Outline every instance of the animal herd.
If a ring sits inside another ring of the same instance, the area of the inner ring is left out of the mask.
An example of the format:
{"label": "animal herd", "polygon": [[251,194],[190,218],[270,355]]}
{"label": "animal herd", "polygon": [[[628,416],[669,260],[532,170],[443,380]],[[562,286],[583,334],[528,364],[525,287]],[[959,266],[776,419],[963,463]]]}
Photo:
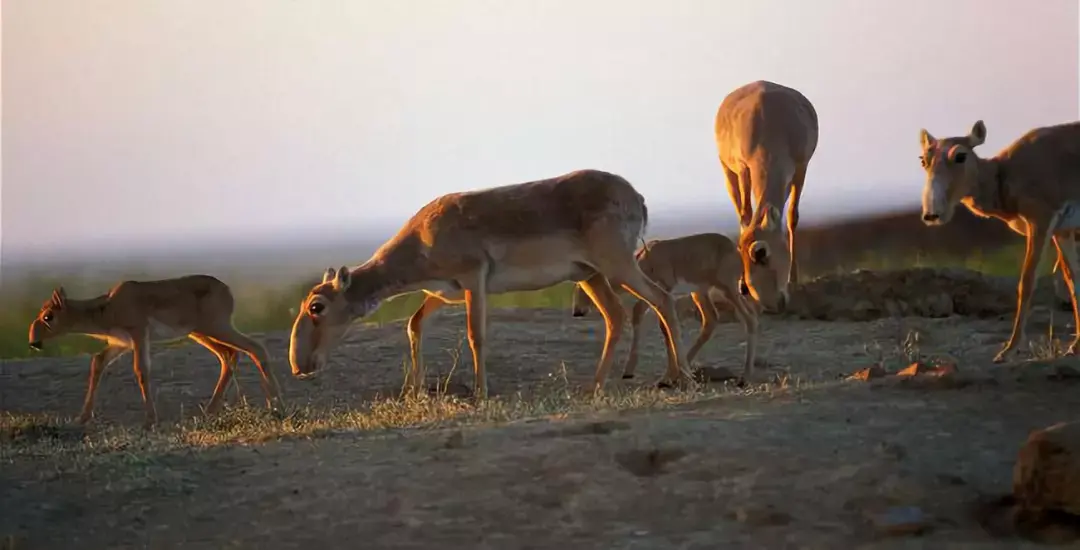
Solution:
{"label": "animal herd", "polygon": [[[395,234],[358,268],[329,268],[303,299],[291,330],[288,356],[293,376],[302,380],[316,375],[353,321],[372,313],[384,299],[419,290],[426,298],[406,323],[412,364],[405,381],[407,390],[421,391],[425,378],[422,348],[424,318],[447,304],[465,304],[474,369],[474,396],[487,397],[487,302],[490,294],[543,289],[565,281],[575,281],[574,316],[594,306],[605,320],[606,334],[591,390],[603,390],[626,315],[618,295],[624,291],[638,300],[631,313],[633,339],[622,377],[634,377],[641,317],[650,307],[656,314],[666,346],[667,364],[660,386],[683,384],[690,379],[689,364],[714,331],[717,301],[728,304],[747,331],[744,375],[753,373],[759,313],[785,310],[791,285],[799,284],[795,234],[807,168],[818,144],[818,116],[811,102],[795,88],[758,80],[735,89],[723,99],[715,116],[715,139],[721,166],[741,226],[737,240],[713,232],[644,242],[648,216],[645,198],[622,176],[589,168],[542,180],[442,195],[419,209]],[[1048,242],[1053,241],[1071,300],[1076,326],[1080,327],[1074,278],[1078,268],[1075,241],[1080,225],[1080,121],[1032,129],[993,157],[980,158],[974,150],[986,140],[986,125],[978,120],[966,136],[937,138],[920,129],[921,163],[927,175],[922,198],[922,221],[929,226],[948,223],[959,203],[978,216],[998,218],[1027,238],[1012,334],[993,361],[1003,362],[1022,340],[1036,282],[1035,269]],[[106,347],[92,357],[89,384],[79,422],[92,418],[96,391],[103,369],[131,351],[148,427],[157,421],[148,375],[151,344],[186,336],[210,350],[220,360],[221,372],[206,412],[218,410],[240,352],[250,357],[258,368],[269,407],[282,398],[264,346],[233,327],[234,298],[228,286],[210,275],[188,275],[172,279],[121,282],[103,296],[74,300],[58,287],[29,326],[29,346],[40,351],[45,340],[73,332],[104,340]],[[702,330],[689,352],[684,351],[672,293],[688,289],[703,318]],[[1075,353],[1080,342],[1079,331],[1068,352]],[[781,225],[786,204],[786,227]]]}

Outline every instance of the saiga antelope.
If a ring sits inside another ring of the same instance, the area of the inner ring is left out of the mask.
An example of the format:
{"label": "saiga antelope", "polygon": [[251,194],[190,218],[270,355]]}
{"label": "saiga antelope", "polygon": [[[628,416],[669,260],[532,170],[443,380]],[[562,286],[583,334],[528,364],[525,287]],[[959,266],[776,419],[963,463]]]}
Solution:
{"label": "saiga antelope", "polygon": [[69,299],[62,287],[55,289],[29,327],[29,347],[41,351],[45,341],[67,334],[82,334],[104,341],[107,346],[92,357],[88,389],[78,423],[85,423],[91,418],[100,379],[106,367],[129,352],[133,352],[133,370],[143,398],[145,414],[144,426],[149,427],[156,423],[156,413],[149,381],[151,344],[188,337],[210,350],[219,359],[221,371],[206,411],[211,414],[220,408],[225,388],[232,377],[238,351],[247,354],[254,362],[259,371],[268,406],[273,407],[273,399],[280,399],[280,390],[272,373],[267,371],[268,356],[262,345],[235,329],[232,322],[234,298],[228,286],[217,278],[206,275],[189,275],[170,279],[150,281],[125,281],[116,285],[106,294],[90,299]]}
{"label": "saiga antelope", "polygon": [[962,203],[973,213],[981,217],[993,217],[1003,221],[1014,231],[1026,236],[1026,247],[1018,287],[1018,303],[1010,338],[994,358],[995,363],[1003,362],[1025,337],[1025,327],[1036,282],[1035,270],[1049,241],[1054,240],[1058,255],[1056,265],[1060,267],[1071,298],[1077,334],[1067,352],[1074,355],[1080,342],[1080,310],[1077,306],[1075,279],[1078,268],[1074,233],[1080,224],[1077,212],[1080,208],[1080,121],[1032,129],[990,158],[980,159],[973,149],[986,141],[986,126],[980,119],[973,126],[967,136],[937,139],[924,129],[920,129],[921,153],[920,160],[927,176],[922,199],[922,221],[929,226],[942,225],[950,221],[957,205]]}
{"label": "saiga antelope", "polygon": [[597,170],[581,170],[548,179],[443,195],[424,206],[363,264],[351,270],[330,268],[302,301],[290,338],[290,361],[294,375],[304,379],[319,370],[351,321],[373,312],[384,299],[421,289],[426,299],[407,322],[412,364],[405,387],[420,391],[425,377],[421,352],[423,319],[444,305],[464,302],[467,312],[467,331],[474,362],[474,396],[487,397],[486,361],[487,295],[541,289],[566,281],[580,282],[606,319],[607,332],[592,389],[601,390],[613,359],[614,345],[619,341],[624,312],[612,286],[621,287],[648,303],[659,315],[668,349],[667,381],[690,378],[679,342],[679,330],[672,297],[642,273],[634,257],[635,244],[641,239],[648,221],[645,200],[624,177]]}
{"label": "saiga antelope", "polygon": [[[636,258],[643,273],[671,294],[684,287],[692,289],[691,296],[701,315],[702,324],[698,338],[687,353],[687,362],[690,363],[709,339],[719,323],[719,314],[715,305],[716,300],[730,304],[736,317],[744,326],[747,336],[744,364],[744,376],[749,377],[753,370],[756,346],[758,323],[756,304],[750,303],[741,291],[743,265],[735,245],[728,237],[717,233],[703,233],[669,239],[649,241],[637,251]],[[633,378],[638,360],[641,322],[648,306],[644,302],[636,301],[631,314],[632,340],[622,377],[626,379]],[[572,314],[577,317],[584,316],[588,311],[591,301],[580,286],[576,286],[572,298]]]}
{"label": "saiga antelope", "polygon": [[[772,82],[760,80],[739,87],[726,96],[719,107],[715,119],[715,138],[729,193],[739,219],[740,229],[738,248],[744,264],[745,282],[754,298],[768,311],[782,311],[787,305],[789,284],[798,284],[795,233],[799,219],[798,210],[808,165],[816,149],[818,140],[818,116],[811,102],[800,91]],[[781,210],[789,199],[786,240],[781,225]]]}

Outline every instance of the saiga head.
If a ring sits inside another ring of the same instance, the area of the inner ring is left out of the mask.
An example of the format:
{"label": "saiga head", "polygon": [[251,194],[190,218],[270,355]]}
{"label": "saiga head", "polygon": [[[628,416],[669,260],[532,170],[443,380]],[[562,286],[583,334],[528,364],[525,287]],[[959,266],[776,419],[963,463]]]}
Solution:
{"label": "saiga head", "polygon": [[788,281],[790,260],[785,228],[781,228],[781,213],[775,205],[765,204],[758,215],[760,222],[752,224],[743,230],[739,240],[739,252],[744,268],[743,284],[751,295],[767,312],[782,312],[786,307],[788,300]]}
{"label": "saiga head", "polygon": [[975,123],[967,136],[936,139],[924,129],[920,130],[922,154],[919,159],[927,175],[922,198],[922,221],[929,226],[946,224],[951,220],[956,207],[965,196],[969,196],[975,188],[977,176],[977,157],[973,149],[984,142],[986,137],[986,127],[981,119]]}
{"label": "saiga head", "polygon": [[328,355],[336,346],[354,319],[363,317],[378,307],[378,301],[366,298],[350,301],[346,295],[353,283],[353,276],[345,266],[337,270],[329,267],[324,274],[322,282],[314,286],[302,302],[291,331],[289,354],[290,365],[294,376],[303,379],[309,378],[325,365]]}
{"label": "saiga head", "polygon": [[70,332],[74,324],[74,319],[67,307],[67,296],[62,286],[54,290],[50,298],[43,304],[36,317],[30,324],[29,329],[28,342],[31,349],[38,351],[42,350],[44,341],[53,338],[65,335]]}

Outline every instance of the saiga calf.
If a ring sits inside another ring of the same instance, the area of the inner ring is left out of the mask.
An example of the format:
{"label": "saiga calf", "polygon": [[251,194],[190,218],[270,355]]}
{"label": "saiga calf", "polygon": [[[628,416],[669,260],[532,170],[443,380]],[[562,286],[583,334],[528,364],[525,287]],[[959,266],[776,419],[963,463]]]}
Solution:
{"label": "saiga calf", "polygon": [[106,342],[106,348],[92,357],[88,389],[78,422],[85,423],[91,418],[98,385],[105,368],[128,352],[133,352],[133,370],[143,398],[145,413],[144,427],[150,427],[157,422],[149,378],[151,344],[188,337],[210,350],[219,360],[221,369],[218,381],[206,410],[209,414],[219,409],[225,388],[231,379],[238,352],[248,354],[259,370],[268,406],[272,407],[274,398],[280,399],[280,390],[272,373],[267,370],[269,362],[265,347],[234,328],[232,321],[234,299],[229,287],[217,278],[206,275],[189,275],[171,279],[151,281],[124,281],[113,287],[107,294],[84,300],[68,298],[63,288],[56,289],[30,324],[28,338],[31,349],[42,350],[45,341],[67,334],[83,334]]}
{"label": "saiga calf", "polygon": [[[756,306],[741,291],[743,266],[735,244],[726,236],[715,233],[704,233],[669,239],[649,241],[637,251],[636,258],[643,273],[669,292],[674,293],[678,288],[685,287],[692,289],[691,296],[700,313],[702,324],[698,338],[687,353],[687,363],[691,362],[711,336],[719,322],[719,313],[714,305],[717,301],[730,304],[737,319],[743,324],[747,337],[743,376],[749,377],[753,371],[758,329],[758,315]],[[641,321],[648,305],[638,300],[633,307],[631,319],[632,337],[630,349],[623,373],[623,379],[633,378],[638,361]],[[587,314],[591,301],[581,287],[575,287],[572,300],[572,314],[579,317]]]}

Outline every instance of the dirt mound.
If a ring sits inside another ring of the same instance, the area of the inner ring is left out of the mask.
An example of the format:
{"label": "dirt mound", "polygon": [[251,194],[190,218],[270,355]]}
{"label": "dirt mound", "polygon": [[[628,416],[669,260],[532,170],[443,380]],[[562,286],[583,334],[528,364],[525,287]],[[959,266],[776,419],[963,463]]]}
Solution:
{"label": "dirt mound", "polygon": [[[1016,306],[1016,278],[988,276],[972,270],[956,269],[911,268],[913,269],[883,271],[859,270],[850,273],[827,275],[805,283],[792,292],[788,315],[804,319],[862,321],[892,316],[945,317],[951,315],[963,315],[977,317],[993,317],[1013,314]],[[1055,305],[1053,282],[1049,277],[1043,277],[1038,283],[1035,300],[1039,306]]]}

